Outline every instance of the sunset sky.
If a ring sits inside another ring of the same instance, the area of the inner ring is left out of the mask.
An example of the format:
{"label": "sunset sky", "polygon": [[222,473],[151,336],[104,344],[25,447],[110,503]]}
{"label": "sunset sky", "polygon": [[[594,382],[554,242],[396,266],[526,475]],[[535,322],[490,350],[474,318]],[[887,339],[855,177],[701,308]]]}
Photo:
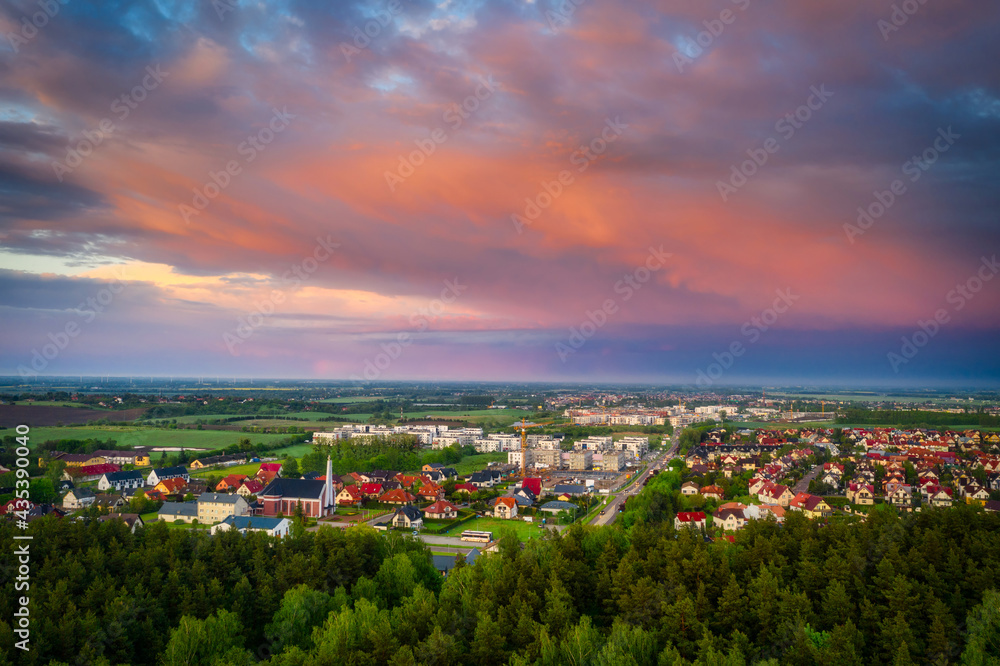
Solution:
{"label": "sunset sky", "polygon": [[633,381],[693,384],[718,361],[712,382],[997,384],[1000,373],[1000,82],[1000,3],[970,0],[800,2],[796,0],[564,0],[250,2],[246,0],[101,2],[11,0],[0,8],[0,374],[204,375],[314,378]]}

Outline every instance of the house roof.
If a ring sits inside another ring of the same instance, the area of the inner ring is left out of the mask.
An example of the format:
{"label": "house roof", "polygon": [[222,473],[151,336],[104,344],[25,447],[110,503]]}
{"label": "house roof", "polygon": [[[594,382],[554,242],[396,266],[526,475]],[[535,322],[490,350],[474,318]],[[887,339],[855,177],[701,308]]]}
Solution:
{"label": "house roof", "polygon": [[287,521],[287,518],[280,518],[257,516],[228,516],[220,522],[230,525],[233,529],[242,530],[265,530],[270,531],[280,526],[282,523]]}
{"label": "house roof", "polygon": [[422,518],[420,510],[412,506],[404,506],[397,509],[394,513],[403,515],[411,521],[417,520]]}
{"label": "house roof", "polygon": [[378,498],[380,502],[412,502],[417,498],[412,494],[400,488],[388,491]]}
{"label": "house roof", "polygon": [[541,493],[541,478],[527,477],[522,482],[522,488],[530,490],[537,498]]}
{"label": "house roof", "polygon": [[165,502],[158,511],[158,515],[168,515],[188,517],[197,517],[198,513],[197,502]]}
{"label": "house roof", "polygon": [[165,477],[180,476],[188,474],[187,468],[183,466],[171,466],[173,467],[157,468],[150,473],[155,473],[157,478],[161,480],[165,478]]}
{"label": "house roof", "polygon": [[552,511],[575,510],[579,508],[576,505],[569,502],[554,500],[541,505],[540,509],[544,511]]}
{"label": "house roof", "polygon": [[479,489],[475,486],[466,482],[465,484],[455,484],[455,491],[460,491],[477,492]]}
{"label": "house roof", "polygon": [[361,487],[361,492],[365,494],[380,495],[383,491],[382,485],[379,483],[364,483]]}
{"label": "house roof", "polygon": [[157,485],[163,487],[168,495],[185,487],[188,483],[181,477],[174,477],[162,480]]}
{"label": "house roof", "polygon": [[121,469],[119,465],[110,463],[103,463],[105,464],[86,465],[77,468],[83,476],[89,476],[104,475],[104,474],[117,472]]}
{"label": "house roof", "polygon": [[254,479],[252,479],[244,482],[241,487],[245,487],[250,493],[255,495],[260,493],[260,492],[264,487],[262,483]]}
{"label": "house roof", "polygon": [[516,500],[512,497],[497,497],[493,502],[493,506],[498,506],[502,504],[509,508],[513,508],[517,506]]}
{"label": "house roof", "polygon": [[707,515],[703,512],[679,512],[677,515],[677,519],[681,522],[695,522],[704,521]]}
{"label": "house roof", "polygon": [[[435,569],[446,574],[455,567],[457,559],[457,555],[433,555],[432,559]],[[465,560],[468,565],[474,564],[480,553],[477,549],[473,548],[465,554]]]}
{"label": "house roof", "polygon": [[457,507],[446,500],[439,500],[424,509],[424,514],[438,514],[457,511]]}
{"label": "house roof", "polygon": [[566,494],[571,495],[579,495],[586,494],[588,491],[587,486],[571,484],[559,484],[554,487],[552,493],[558,495]]}
{"label": "house roof", "polygon": [[262,463],[258,471],[272,471],[276,473],[280,472],[281,467],[281,463],[271,462],[273,463]]}
{"label": "house roof", "polygon": [[209,492],[207,492],[200,495],[196,500],[200,503],[226,504],[235,505],[240,501],[245,502],[245,500],[242,496],[235,494],[224,494]]}
{"label": "house roof", "polygon": [[325,488],[325,481],[301,479],[274,478],[258,495],[263,496],[268,496],[310,499],[320,499]]}
{"label": "house roof", "polygon": [[131,480],[142,480],[143,478],[140,472],[136,470],[129,471],[122,471],[106,473],[105,477],[109,482]]}

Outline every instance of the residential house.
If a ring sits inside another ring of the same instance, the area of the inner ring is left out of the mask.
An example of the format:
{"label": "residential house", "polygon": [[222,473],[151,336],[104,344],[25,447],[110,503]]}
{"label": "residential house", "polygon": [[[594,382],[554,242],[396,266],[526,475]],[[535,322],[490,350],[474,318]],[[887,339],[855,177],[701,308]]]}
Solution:
{"label": "residential house", "polygon": [[385,492],[381,483],[370,482],[362,484],[360,489],[363,496],[367,499],[376,499]]}
{"label": "residential house", "polygon": [[228,455],[222,455],[212,456],[194,460],[190,464],[190,468],[195,469],[202,469],[213,466],[224,466],[224,467],[242,464],[246,462],[247,458],[246,454],[230,454]]}
{"label": "residential house", "polygon": [[472,484],[456,484],[454,491],[456,494],[459,493],[469,494],[477,492],[479,488]]}
{"label": "residential house", "polygon": [[680,529],[684,527],[702,529],[706,527],[706,514],[703,512],[679,512],[675,518],[675,529]]}
{"label": "residential house", "polygon": [[355,484],[345,486],[336,497],[336,504],[339,506],[359,506],[364,499],[359,486]]}
{"label": "residential house", "polygon": [[198,520],[198,506],[196,501],[189,502],[164,502],[157,514],[159,520],[166,522],[178,522],[191,523]]}
{"label": "residential house", "polygon": [[283,518],[256,516],[228,516],[220,522],[212,526],[211,531],[212,535],[223,531],[234,530],[244,534],[251,531],[258,531],[263,532],[270,536],[281,538],[289,534],[291,523],[288,518]]}
{"label": "residential house", "polygon": [[907,490],[908,486],[902,484],[898,484],[887,493],[885,499],[887,503],[899,508],[911,508],[913,498],[911,491]]}
{"label": "residential house", "polygon": [[183,477],[174,477],[165,479],[156,484],[153,489],[168,496],[182,493],[186,490],[187,482]]}
{"label": "residential house", "polygon": [[445,494],[443,486],[432,483],[425,483],[415,492],[423,501],[437,501],[443,499]]}
{"label": "residential house", "polygon": [[849,502],[853,504],[864,505],[873,505],[875,497],[874,486],[868,483],[854,482],[850,483],[846,492],[846,496]]}
{"label": "residential house", "polygon": [[787,507],[789,503],[795,496],[787,486],[780,484],[768,483],[761,488],[758,494],[759,501],[766,504],[776,504],[783,507]]}
{"label": "residential house", "polygon": [[517,502],[511,497],[497,497],[492,504],[495,518],[510,519],[515,518],[518,513],[518,509]]}
{"label": "residential house", "polygon": [[933,494],[929,499],[929,504],[934,507],[946,507],[951,506],[952,502],[951,488],[943,488]]}
{"label": "residential house", "polygon": [[467,482],[479,488],[490,488],[495,484],[495,480],[492,474],[486,471],[474,472],[469,478]]}
{"label": "residential house", "polygon": [[458,508],[451,503],[445,500],[439,500],[424,509],[423,511],[425,519],[446,520],[456,519],[458,515]]}
{"label": "residential house", "polygon": [[576,484],[557,484],[552,489],[551,494],[558,496],[576,497],[588,494],[590,492],[587,486]]}
{"label": "residential house", "polygon": [[101,516],[97,519],[101,522],[105,522],[113,520],[120,520],[128,526],[131,533],[135,533],[137,529],[143,527],[144,523],[139,515],[134,513],[112,513],[107,515]]}
{"label": "residential house", "polygon": [[205,493],[198,497],[197,501],[199,522],[205,524],[215,524],[230,516],[242,516],[247,514],[249,505],[245,498],[237,494]]}
{"label": "residential house", "polygon": [[120,492],[125,490],[143,487],[144,479],[139,471],[131,470],[133,471],[122,471],[107,473],[101,476],[100,480],[98,481],[97,488],[102,491],[112,489]]}
{"label": "residential house", "polygon": [[803,512],[808,518],[824,518],[832,515],[832,508],[827,504],[823,498],[818,496],[807,493],[798,493],[789,503],[788,508],[792,510],[797,510]]}
{"label": "residential house", "polygon": [[715,499],[721,501],[724,497],[724,489],[715,485],[710,485],[701,488],[700,493],[703,497],[710,499]]}
{"label": "residential house", "polygon": [[122,495],[118,494],[95,494],[94,505],[98,507],[103,511],[110,512],[118,511],[126,505],[126,501]]}
{"label": "residential house", "polygon": [[379,503],[399,505],[408,505],[416,501],[416,496],[409,492],[401,488],[389,491],[378,498]]}
{"label": "residential house", "polygon": [[262,483],[255,479],[248,479],[237,489],[236,493],[249,501],[250,497],[258,495],[262,491],[264,487]]}
{"label": "residential house", "polygon": [[101,464],[87,465],[76,467],[66,467],[61,478],[71,480],[79,483],[98,480],[106,474],[120,471],[120,466],[116,464],[106,463]]}
{"label": "residential house", "polygon": [[185,489],[185,493],[189,493],[196,496],[209,491],[207,479],[194,478],[190,478],[187,482]]}
{"label": "residential house", "polygon": [[981,486],[974,484],[964,487],[964,494],[966,503],[970,504],[977,503],[981,504],[990,499],[990,495],[989,491]]}
{"label": "residential house", "polygon": [[537,497],[530,490],[522,488],[514,493],[513,496],[519,507],[530,507],[534,505],[537,500]]}
{"label": "residential house", "polygon": [[419,509],[412,506],[401,506],[395,510],[391,523],[395,527],[399,527],[420,530],[423,526],[423,518]]}
{"label": "residential house", "polygon": [[175,466],[173,467],[161,468],[153,469],[146,479],[146,486],[156,487],[162,480],[173,478],[182,478],[186,482],[190,477],[187,469],[183,466]]}
{"label": "residential house", "polygon": [[216,485],[215,490],[217,492],[232,492],[238,489],[249,477],[244,474],[230,474],[225,477]]}
{"label": "residential house", "polygon": [[67,492],[63,499],[63,507],[68,510],[73,510],[85,508],[93,505],[96,500],[94,492],[86,488],[74,488]]}
{"label": "residential house", "polygon": [[714,520],[713,525],[718,526],[728,531],[732,531],[742,529],[745,525],[747,520],[743,509],[733,508],[721,509],[720,507],[713,515]]}
{"label": "residential house", "polygon": [[692,496],[698,494],[700,490],[699,484],[689,481],[681,484],[681,491],[682,495]]}
{"label": "residential house", "polygon": [[271,462],[269,463],[262,463],[258,471],[258,472],[262,472],[273,473],[278,476],[280,476],[281,470],[281,463],[275,462]]}
{"label": "residential house", "polygon": [[533,477],[527,477],[521,483],[521,488],[531,491],[536,498],[541,495],[542,489],[542,482],[541,478]]}

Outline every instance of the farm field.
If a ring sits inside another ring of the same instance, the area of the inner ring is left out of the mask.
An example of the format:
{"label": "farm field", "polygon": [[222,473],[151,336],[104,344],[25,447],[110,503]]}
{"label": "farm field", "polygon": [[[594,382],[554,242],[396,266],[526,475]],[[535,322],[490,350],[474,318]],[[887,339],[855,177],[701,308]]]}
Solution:
{"label": "farm field", "polygon": [[51,427],[31,428],[30,441],[33,446],[47,440],[95,438],[103,441],[110,438],[116,441],[119,445],[194,448],[210,450],[221,449],[238,442],[241,437],[247,437],[254,443],[261,443],[265,444],[283,439],[288,435],[276,434],[260,434],[225,431],[197,430],[175,430],[156,428],[144,428],[124,426],[85,426],[81,427]]}
{"label": "farm field", "polygon": [[[495,409],[469,410],[459,411],[430,409],[426,411],[413,411],[405,413],[404,416],[409,419],[421,419],[428,416],[435,418],[448,419],[459,421],[469,421],[475,423],[480,423],[489,420],[505,425],[509,425],[525,416],[530,416],[535,410],[513,409],[499,410]],[[344,415],[351,417],[356,415]]]}
{"label": "farm field", "polygon": [[498,538],[504,529],[513,529],[520,541],[526,541],[531,538],[539,538],[544,536],[545,528],[539,523],[527,523],[521,520],[508,520],[486,517],[481,517],[460,524],[441,536],[460,537],[461,532],[468,530],[493,532],[494,538]]}
{"label": "farm field", "polygon": [[377,401],[385,398],[377,396],[361,396],[357,397],[344,397],[328,398],[320,400],[317,402],[336,404],[351,404]]}
{"label": "farm field", "polygon": [[91,409],[97,411],[112,411],[110,409],[98,406],[86,405],[76,402],[68,401],[20,400],[10,404],[22,406],[40,406],[53,407],[51,406]]}

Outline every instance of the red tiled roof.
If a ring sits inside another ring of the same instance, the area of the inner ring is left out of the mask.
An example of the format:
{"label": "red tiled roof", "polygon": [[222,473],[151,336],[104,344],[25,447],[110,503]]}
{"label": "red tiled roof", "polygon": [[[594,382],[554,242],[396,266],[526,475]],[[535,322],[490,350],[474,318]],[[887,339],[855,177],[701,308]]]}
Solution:
{"label": "red tiled roof", "polygon": [[705,512],[679,512],[676,517],[682,522],[697,522],[705,520],[706,516]]}

